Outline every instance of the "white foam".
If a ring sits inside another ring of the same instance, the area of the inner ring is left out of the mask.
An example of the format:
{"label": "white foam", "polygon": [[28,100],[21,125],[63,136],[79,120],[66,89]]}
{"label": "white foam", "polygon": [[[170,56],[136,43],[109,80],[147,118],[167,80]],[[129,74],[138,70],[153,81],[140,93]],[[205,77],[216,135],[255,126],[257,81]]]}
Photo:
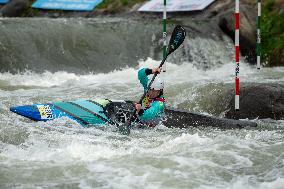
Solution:
{"label": "white foam", "polygon": [[105,74],[102,73],[98,74],[78,75],[73,73],[61,72],[52,73],[47,71],[41,74],[31,72],[27,72],[22,74],[16,74],[16,75],[8,73],[4,73],[0,74],[0,80],[8,81],[12,86],[16,86],[20,85],[25,86],[31,86],[48,87],[66,85],[72,86],[76,85],[103,84],[109,84],[126,83],[130,82],[135,79],[135,70],[131,68],[127,68],[120,71],[113,71],[109,73]]}
{"label": "white foam", "polygon": [[[113,86],[114,85],[126,85],[133,84],[139,87],[137,76],[138,69],[130,68],[125,68],[121,70],[117,70],[107,73],[79,75],[73,73],[61,72],[51,73],[47,71],[41,74],[30,72],[28,72],[21,74],[0,73],[0,80],[7,82],[12,86],[35,86],[42,87],[65,86],[87,86],[92,85],[96,86],[107,85]],[[192,63],[184,62],[183,64],[179,65],[173,63],[167,62],[167,72],[162,74],[166,82],[166,85],[172,85],[187,82],[209,83],[224,82],[233,83],[235,78],[234,79],[235,71],[234,73],[235,66],[233,62],[229,62],[207,71],[194,67]],[[259,82],[284,81],[284,68],[264,68],[259,71],[253,66],[243,63],[241,64],[240,77],[242,82]],[[144,67],[151,67],[149,68],[157,67],[160,63],[160,61],[156,61],[150,58],[149,58],[144,61],[139,61],[139,68]],[[274,71],[274,75],[270,73]],[[266,76],[266,79],[262,78]]]}
{"label": "white foam", "polygon": [[256,179],[253,177],[246,176],[244,177],[238,177],[232,181],[232,183],[228,184],[230,185],[225,188],[228,189],[238,189],[242,188],[253,189],[281,189],[283,188],[284,180],[283,178],[277,178],[276,180],[269,182],[263,182],[261,183],[254,181]]}
{"label": "white foam", "polygon": [[111,148],[110,146],[98,144],[93,144],[89,142],[88,143],[80,142],[76,141],[78,142],[73,142],[65,148],[68,148],[66,149],[70,156],[71,157],[77,160],[84,161],[92,161],[97,160],[102,158],[105,159],[111,159],[115,157],[116,157],[117,154],[119,154],[117,150]]}
{"label": "white foam", "polygon": [[[150,173],[140,173],[139,169],[134,170],[121,167],[113,167],[113,166],[102,163],[93,163],[88,166],[88,168],[91,172],[91,173],[96,175],[96,179],[101,182],[104,182],[108,183],[104,185],[104,187],[109,188],[125,189],[136,188],[148,188],[152,189],[156,188],[160,188],[161,187],[157,187],[158,183],[154,183],[148,182]],[[83,179],[80,185],[82,188],[89,187],[85,179]],[[115,177],[112,175],[116,175]]]}

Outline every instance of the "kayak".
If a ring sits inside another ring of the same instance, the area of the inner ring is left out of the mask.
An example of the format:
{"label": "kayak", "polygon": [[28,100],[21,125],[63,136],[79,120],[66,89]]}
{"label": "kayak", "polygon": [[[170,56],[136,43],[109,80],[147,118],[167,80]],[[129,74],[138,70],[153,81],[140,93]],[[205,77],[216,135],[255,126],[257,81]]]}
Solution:
{"label": "kayak", "polygon": [[[84,127],[104,125],[117,125],[121,123],[125,123],[130,117],[134,110],[133,101],[115,100],[104,99],[92,100],[79,99],[79,100],[64,102],[58,102],[43,104],[35,104],[11,107],[10,111],[35,121],[49,121],[63,117],[67,117],[77,122]],[[173,109],[167,108],[165,111],[165,119],[162,121],[165,126],[173,128],[181,128],[196,127],[200,126],[205,127],[216,127],[224,129],[232,129],[250,127],[256,127],[257,125],[255,122],[236,120],[221,118],[194,113],[182,110]]]}

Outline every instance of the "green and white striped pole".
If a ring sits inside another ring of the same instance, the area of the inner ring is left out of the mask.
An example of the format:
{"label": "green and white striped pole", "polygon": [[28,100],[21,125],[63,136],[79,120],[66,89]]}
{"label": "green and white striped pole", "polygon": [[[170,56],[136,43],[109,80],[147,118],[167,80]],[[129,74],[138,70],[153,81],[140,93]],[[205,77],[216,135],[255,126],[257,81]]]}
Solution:
{"label": "green and white striped pole", "polygon": [[[167,7],[166,9],[167,4],[167,0],[164,0],[164,4],[163,17],[163,58],[164,60],[167,55],[167,33],[166,29],[167,21],[167,15],[166,17],[167,11]],[[166,72],[166,68],[165,63],[163,67],[163,72]]]}
{"label": "green and white striped pole", "polygon": [[257,44],[256,48],[257,58],[257,69],[260,69],[261,63],[261,32],[260,27],[261,11],[261,0],[258,0],[258,10],[257,25]]}

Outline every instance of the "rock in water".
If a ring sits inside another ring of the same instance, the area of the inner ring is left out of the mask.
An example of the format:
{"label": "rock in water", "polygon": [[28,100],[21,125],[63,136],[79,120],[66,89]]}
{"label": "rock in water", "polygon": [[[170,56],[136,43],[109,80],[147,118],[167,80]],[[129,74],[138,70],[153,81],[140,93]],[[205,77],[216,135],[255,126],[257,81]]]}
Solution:
{"label": "rock in water", "polygon": [[9,2],[4,6],[0,9],[0,15],[4,17],[16,17],[21,16],[23,12],[24,12],[28,5],[28,1],[26,0],[12,0]]}
{"label": "rock in water", "polygon": [[239,119],[243,119],[247,118],[252,119],[258,118],[261,119],[270,118],[278,120],[284,118],[284,85],[278,84],[255,84],[253,85],[249,85],[241,88],[240,101],[240,110],[235,112],[234,107],[234,97],[230,102],[229,106],[230,108],[225,116],[228,118]]}
{"label": "rock in water", "polygon": [[[257,15],[257,9],[253,10],[251,6],[244,4],[240,4],[240,10],[241,8],[240,17],[240,25],[241,23],[240,30],[240,48],[242,55],[247,58],[246,59],[249,63],[254,64],[256,63],[256,44],[255,46],[256,40],[256,27],[255,22]],[[218,24],[219,26],[223,31],[225,33],[232,39],[234,40],[235,38],[235,19],[234,15],[235,11],[234,2],[232,2],[229,7],[233,7],[228,10],[220,14],[218,20]]]}

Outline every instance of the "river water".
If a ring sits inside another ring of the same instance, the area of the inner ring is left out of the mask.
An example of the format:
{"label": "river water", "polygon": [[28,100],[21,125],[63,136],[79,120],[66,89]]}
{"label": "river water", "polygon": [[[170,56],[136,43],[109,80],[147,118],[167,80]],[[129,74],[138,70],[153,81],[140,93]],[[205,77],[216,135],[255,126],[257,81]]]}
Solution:
{"label": "river water", "polygon": [[[13,70],[3,71],[0,75],[0,188],[124,188],[174,188],[178,189],[185,188],[207,189],[222,188],[237,189],[241,188],[254,189],[279,189],[284,187],[284,120],[275,121],[269,119],[261,120],[255,119],[259,126],[255,129],[227,130],[221,130],[209,128],[170,129],[160,125],[153,129],[133,129],[129,136],[119,135],[113,127],[101,128],[82,128],[76,122],[64,118],[47,122],[34,122],[8,111],[11,106],[37,103],[43,103],[61,100],[90,99],[98,99],[102,98],[117,99],[138,100],[143,91],[137,79],[137,70],[141,67],[154,67],[160,62],[147,57],[127,66],[122,64],[118,70],[115,65],[111,70],[98,71],[91,73],[78,73],[64,70],[56,72],[46,71],[39,72],[28,70],[12,74]],[[165,81],[165,94],[168,106],[222,117],[224,109],[217,107],[212,94],[233,87],[235,65],[221,45],[221,50],[215,53],[219,56],[211,61],[219,62],[210,68],[201,69],[196,66],[200,60],[196,53],[191,61],[181,60],[178,64],[171,62],[167,62],[167,72],[162,75]],[[241,69],[240,74],[241,82],[266,83],[284,83],[284,68],[264,68],[260,70],[241,61]],[[207,50],[208,41],[194,38],[195,45],[191,51],[198,53],[198,45]],[[214,42],[217,47],[219,42]],[[10,48],[5,45],[1,47]]]}

